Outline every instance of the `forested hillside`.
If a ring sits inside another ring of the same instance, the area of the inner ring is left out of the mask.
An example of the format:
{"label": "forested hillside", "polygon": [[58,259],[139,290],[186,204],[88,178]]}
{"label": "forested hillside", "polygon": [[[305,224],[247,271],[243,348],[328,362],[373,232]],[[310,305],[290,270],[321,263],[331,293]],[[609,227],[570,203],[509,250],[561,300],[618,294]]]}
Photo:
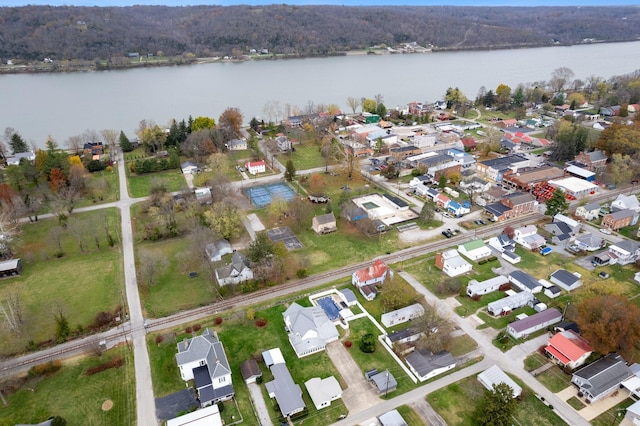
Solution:
{"label": "forested hillside", "polygon": [[601,41],[637,40],[640,36],[640,8],[634,7],[499,7],[367,7],[271,5],[263,7],[241,6],[224,7],[218,6],[171,7],[157,6],[107,7],[60,7],[30,6],[14,8],[0,8],[0,58],[35,60],[46,58],[95,60],[126,56],[128,52],[172,56],[188,54],[199,56],[237,55],[247,53],[252,49],[266,49],[270,52],[306,56],[331,54],[378,45],[393,46],[407,41],[440,49],[468,49],[581,43],[586,39]]}

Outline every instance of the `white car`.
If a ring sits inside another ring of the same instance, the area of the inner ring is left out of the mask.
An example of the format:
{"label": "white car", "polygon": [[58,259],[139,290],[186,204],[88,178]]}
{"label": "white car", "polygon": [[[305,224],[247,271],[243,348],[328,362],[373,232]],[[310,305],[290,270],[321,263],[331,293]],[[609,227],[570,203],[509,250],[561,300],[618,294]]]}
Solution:
{"label": "white car", "polygon": [[601,228],[600,231],[601,232],[607,235],[611,235],[612,233],[612,231],[606,228]]}

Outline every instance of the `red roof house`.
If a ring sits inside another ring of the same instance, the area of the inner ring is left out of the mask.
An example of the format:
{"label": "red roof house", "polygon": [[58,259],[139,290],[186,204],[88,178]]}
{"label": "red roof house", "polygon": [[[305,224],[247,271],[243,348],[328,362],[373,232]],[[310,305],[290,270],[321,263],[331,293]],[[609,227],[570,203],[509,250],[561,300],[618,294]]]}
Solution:
{"label": "red roof house", "polygon": [[369,267],[364,268],[357,271],[352,274],[352,284],[357,287],[361,287],[369,285],[374,285],[385,281],[390,270],[388,266],[383,261],[378,259],[372,263]]}
{"label": "red roof house", "polygon": [[582,365],[591,354],[593,350],[583,338],[571,330],[556,333],[549,341],[545,349],[546,353],[556,362],[561,365],[569,368],[574,369]]}

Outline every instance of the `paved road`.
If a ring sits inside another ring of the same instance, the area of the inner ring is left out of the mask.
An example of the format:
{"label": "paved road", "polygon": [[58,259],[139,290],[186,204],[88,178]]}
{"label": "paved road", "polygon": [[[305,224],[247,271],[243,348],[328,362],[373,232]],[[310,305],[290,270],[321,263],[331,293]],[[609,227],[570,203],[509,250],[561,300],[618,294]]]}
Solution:
{"label": "paved road", "polygon": [[152,384],[150,362],[145,339],[146,334],[144,326],[144,321],[138,289],[135,265],[133,234],[130,211],[131,199],[128,194],[125,164],[120,154],[121,161],[118,162],[118,167],[120,187],[120,202],[116,203],[121,209],[121,221],[122,245],[124,264],[125,286],[133,343],[136,384],[137,425],[157,425],[156,410]]}

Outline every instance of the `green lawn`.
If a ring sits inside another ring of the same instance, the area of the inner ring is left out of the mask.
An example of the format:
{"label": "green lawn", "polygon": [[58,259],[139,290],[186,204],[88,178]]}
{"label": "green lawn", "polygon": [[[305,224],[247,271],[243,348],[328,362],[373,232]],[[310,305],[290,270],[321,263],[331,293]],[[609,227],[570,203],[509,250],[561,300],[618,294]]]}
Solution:
{"label": "green lawn", "polygon": [[571,376],[565,373],[561,370],[559,366],[555,366],[543,372],[537,376],[537,380],[554,393],[556,393],[566,388],[571,385]]}
{"label": "green lawn", "polygon": [[[17,423],[25,423],[32,424],[39,423],[55,415],[63,417],[69,425],[132,425],[136,423],[135,383],[133,357],[124,345],[111,350],[99,357],[93,355],[86,358],[73,360],[49,377],[28,379],[23,382],[13,382],[20,386],[15,392],[3,392],[9,404],[0,408],[0,425],[13,425]],[[114,368],[89,376],[85,374],[87,369],[103,363],[117,356],[123,357],[124,365],[119,368]],[[100,407],[107,400],[113,401],[113,409],[104,412]]]}
{"label": "green lawn", "polygon": [[398,406],[397,410],[406,422],[408,426],[427,426],[426,422],[410,407],[406,405]]}
{"label": "green lawn", "polygon": [[586,406],[581,400],[574,396],[570,398],[570,399],[566,401],[568,405],[575,409],[577,411],[581,410],[581,409],[586,407]]}
{"label": "green lawn", "polygon": [[127,178],[128,180],[128,188],[130,196],[134,198],[144,197],[149,195],[151,186],[157,182],[164,182],[167,186],[169,192],[179,191],[186,187],[186,182],[184,177],[180,170],[168,170],[165,171],[139,175],[132,174],[128,172]]}
{"label": "green lawn", "polygon": [[530,355],[524,360],[524,366],[526,370],[530,372],[543,365],[549,361],[544,356],[537,352],[535,352]]}
{"label": "green lawn", "polygon": [[298,170],[306,170],[324,166],[324,160],[320,154],[319,147],[311,143],[307,143],[303,145],[295,145],[295,152],[277,155],[278,160],[284,165],[286,165],[287,161],[291,159],[297,171]]}
{"label": "green lawn", "polygon": [[91,174],[90,186],[95,186],[96,190],[92,192],[88,197],[82,199],[76,206],[77,208],[90,206],[96,204],[100,204],[118,201],[120,197],[119,178],[117,167],[114,165],[113,172],[108,172],[105,170]]}
{"label": "green lawn", "polygon": [[[475,376],[464,379],[432,393],[427,396],[427,400],[449,425],[474,426],[478,424],[474,418],[474,412],[477,404],[486,389],[477,381]],[[537,398],[530,389],[523,387],[524,400],[519,402],[514,417],[514,424],[535,426],[542,425],[564,425],[565,423]]]}
{"label": "green lawn", "polygon": [[[114,312],[123,302],[121,291],[123,287],[122,254],[118,243],[112,249],[108,246],[102,226],[105,221],[109,224],[110,231],[116,238],[119,234],[119,212],[114,208],[97,211],[73,214],[66,230],[58,227],[57,219],[49,219],[23,225],[22,243],[17,256],[22,258],[23,270],[21,275],[0,280],[0,303],[10,294],[17,295],[21,301],[25,322],[19,335],[7,332],[0,333],[0,353],[9,354],[23,351],[31,339],[37,344],[55,338],[55,326],[54,313],[61,310],[66,317],[72,330],[79,326],[86,327],[92,323],[96,314],[101,311]],[[64,254],[60,259],[53,256],[58,250],[51,233],[59,231]],[[85,231],[78,236],[83,242],[86,252],[81,254],[74,232],[75,227]],[[100,247],[96,246],[93,235],[85,230],[94,230]]]}
{"label": "green lawn", "polygon": [[[137,260],[142,252],[148,252],[166,259],[165,265],[161,269],[156,284],[149,286],[139,284],[141,301],[145,312],[145,316],[156,318],[162,317],[178,311],[208,304],[214,301],[217,296],[213,281],[209,276],[209,271],[205,269],[199,255],[191,252],[192,242],[187,238],[175,238],[152,242],[143,242],[136,245]],[[189,272],[198,272],[197,276],[193,278],[189,277]]]}
{"label": "green lawn", "polygon": [[[303,395],[309,414],[300,420],[306,425],[325,425],[333,422],[340,414],[348,412],[340,400],[333,402],[329,408],[317,411],[313,405],[303,383],[313,377],[325,377],[333,375],[340,381],[340,376],[326,353],[322,352],[302,358],[297,358],[291,347],[284,329],[282,313],[286,309],[284,305],[277,305],[271,308],[256,311],[256,318],[263,318],[267,320],[267,326],[260,328],[246,318],[245,311],[224,314],[222,325],[202,322],[202,326],[209,326],[216,331],[225,348],[234,379],[234,386],[240,410],[247,424],[254,424],[254,415],[250,404],[248,389],[241,379],[240,364],[250,358],[258,359],[263,373],[264,383],[272,380],[271,373],[261,361],[261,352],[279,346],[287,362],[287,366],[294,380],[303,390]],[[155,397],[168,395],[184,388],[174,357],[177,350],[174,343],[188,337],[183,330],[175,330],[176,338],[171,331],[164,334],[165,340],[159,345],[155,344],[156,334],[150,335],[148,341],[152,370],[152,377]],[[271,416],[276,425],[279,415],[266,397],[266,402]]]}
{"label": "green lawn", "polygon": [[469,336],[465,334],[464,335],[456,336],[449,342],[448,347],[449,352],[455,357],[459,357],[475,350],[478,346],[477,342]]}

